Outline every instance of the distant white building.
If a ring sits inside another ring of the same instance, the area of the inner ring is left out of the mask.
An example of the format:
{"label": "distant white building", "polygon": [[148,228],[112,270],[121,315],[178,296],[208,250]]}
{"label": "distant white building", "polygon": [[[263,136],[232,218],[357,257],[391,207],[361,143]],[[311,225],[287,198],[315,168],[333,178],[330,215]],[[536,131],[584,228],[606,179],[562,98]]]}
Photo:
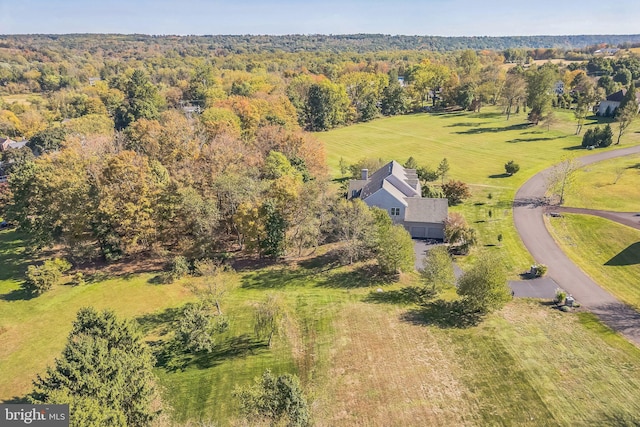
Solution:
{"label": "distant white building", "polygon": [[563,95],[565,91],[565,87],[564,82],[560,81],[557,81],[554,86],[554,93],[557,95]]}
{"label": "distant white building", "polygon": [[[613,115],[625,97],[627,90],[623,89],[610,95],[598,105],[596,111],[596,115],[601,116]],[[640,106],[640,97],[636,92],[636,103]]]}

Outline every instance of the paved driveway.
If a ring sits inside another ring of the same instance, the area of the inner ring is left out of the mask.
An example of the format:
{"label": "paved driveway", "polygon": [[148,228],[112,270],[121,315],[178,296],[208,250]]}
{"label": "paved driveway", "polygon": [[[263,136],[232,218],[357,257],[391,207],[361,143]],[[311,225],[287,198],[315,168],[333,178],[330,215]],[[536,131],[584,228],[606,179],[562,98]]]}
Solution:
{"label": "paved driveway", "polygon": [[555,299],[556,289],[560,286],[550,277],[543,277],[529,280],[510,281],[509,285],[513,292],[513,296],[518,297],[524,297],[546,299]]}
{"label": "paved driveway", "polygon": [[[421,271],[424,267],[424,259],[426,254],[429,249],[443,244],[441,243],[430,243],[424,240],[414,239],[415,262],[415,266],[416,270]],[[454,273],[456,278],[459,278],[463,272],[457,264],[454,264]]]}
{"label": "paved driveway", "polygon": [[[542,263],[548,265],[548,276],[552,279],[561,287],[574,296],[578,302],[598,316],[608,326],[620,332],[636,345],[640,345],[640,314],[628,306],[620,302],[612,295],[598,286],[594,281],[577,267],[562,251],[546,229],[543,218],[544,212],[544,197],[546,189],[546,178],[550,172],[551,168],[534,175],[517,191],[514,203],[514,222],[523,242],[538,264]],[[640,153],[640,146],[599,153],[578,159],[584,165],[621,156]]]}

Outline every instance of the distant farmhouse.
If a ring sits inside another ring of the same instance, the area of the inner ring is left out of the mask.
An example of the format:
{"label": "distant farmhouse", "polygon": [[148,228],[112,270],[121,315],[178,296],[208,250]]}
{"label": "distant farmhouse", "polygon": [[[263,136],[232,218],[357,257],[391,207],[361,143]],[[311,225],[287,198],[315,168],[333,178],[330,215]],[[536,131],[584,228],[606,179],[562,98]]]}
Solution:
{"label": "distant farmhouse", "polygon": [[444,239],[444,222],[448,215],[448,202],[446,198],[423,198],[421,194],[421,185],[415,169],[406,169],[396,161],[391,161],[370,176],[368,169],[363,169],[361,179],[349,181],[348,199],[361,198],[368,206],[375,206],[387,211],[395,223],[403,225],[413,238]]}
{"label": "distant farmhouse", "polygon": [[[626,89],[623,89],[610,95],[603,101],[597,106],[596,115],[601,116],[613,116],[623,100],[627,91]],[[640,97],[636,92],[636,101],[640,106]]]}
{"label": "distant farmhouse", "polygon": [[23,147],[27,145],[28,140],[16,141],[12,140],[9,138],[4,138],[0,137],[0,152],[5,151],[11,149],[18,149]]}
{"label": "distant farmhouse", "polygon": [[[2,152],[13,149],[19,149],[26,146],[28,142],[27,140],[17,141],[7,138],[0,137],[0,152]],[[5,164],[0,160],[0,184],[8,182],[8,176],[5,171]]]}

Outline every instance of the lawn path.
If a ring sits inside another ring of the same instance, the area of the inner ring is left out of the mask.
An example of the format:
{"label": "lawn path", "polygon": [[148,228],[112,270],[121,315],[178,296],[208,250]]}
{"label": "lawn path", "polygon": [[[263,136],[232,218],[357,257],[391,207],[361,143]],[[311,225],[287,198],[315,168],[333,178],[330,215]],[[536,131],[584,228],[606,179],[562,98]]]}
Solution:
{"label": "lawn path", "polygon": [[[560,248],[546,228],[543,216],[545,211],[544,197],[547,189],[547,177],[553,168],[549,168],[531,177],[517,192],[513,207],[515,226],[524,244],[536,261],[547,265],[549,269],[549,276],[568,292],[572,294],[581,304],[595,314],[608,326],[621,333],[632,342],[640,347],[640,313],[620,301],[603,289],[571,261]],[[587,156],[577,159],[583,166],[600,161],[627,155],[640,153],[640,145],[623,149],[605,152]]]}

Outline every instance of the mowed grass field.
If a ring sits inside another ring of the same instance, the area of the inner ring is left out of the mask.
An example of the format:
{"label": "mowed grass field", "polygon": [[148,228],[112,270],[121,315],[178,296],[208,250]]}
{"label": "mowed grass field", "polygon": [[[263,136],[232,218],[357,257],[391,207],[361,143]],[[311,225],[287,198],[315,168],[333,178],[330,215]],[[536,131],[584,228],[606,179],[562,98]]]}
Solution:
{"label": "mowed grass field", "polygon": [[640,310],[640,231],[599,217],[586,215],[562,214],[562,218],[547,218],[547,227],[565,253],[585,272],[604,288],[621,300]]}
{"label": "mowed grass field", "polygon": [[640,212],[640,155],[633,155],[596,163],[582,168],[576,172],[573,186],[567,195],[564,205],[566,206],[617,211],[622,212]]}
{"label": "mowed grass field", "polygon": [[163,308],[181,304],[192,296],[184,287],[168,287],[149,284],[150,274],[139,274],[108,279],[78,287],[60,285],[39,297],[30,299],[21,292],[19,286],[31,257],[23,251],[21,238],[15,231],[0,231],[0,343],[0,401],[21,396],[30,390],[35,374],[43,372],[46,366],[52,364],[63,348],[73,320],[80,307],[91,306],[99,309],[111,308],[121,315],[130,318]]}
{"label": "mowed grass field", "polygon": [[[565,110],[555,111],[558,121],[549,128],[545,125],[532,126],[527,124],[525,113],[514,115],[508,121],[498,108],[486,107],[479,113],[420,114],[387,118],[315,134],[325,144],[330,170],[335,178],[341,177],[339,165],[341,159],[349,165],[363,158],[381,158],[386,161],[394,159],[402,163],[412,156],[421,164],[435,169],[443,158],[447,158],[450,165],[449,179],[461,180],[469,185],[474,195],[471,199],[450,210],[462,212],[470,224],[477,229],[481,247],[499,252],[513,277],[527,269],[533,261],[516,232],[513,223],[511,207],[515,192],[532,175],[567,158],[592,153],[581,149],[581,136],[575,136],[575,122],[572,112]],[[640,123],[635,123],[623,139],[622,146],[640,143]],[[520,165],[520,171],[512,177],[506,176],[503,165],[511,159]],[[586,123],[583,131],[598,122],[591,120]],[[497,238],[502,234],[502,242]]]}
{"label": "mowed grass field", "polygon": [[[221,304],[230,321],[230,329],[218,338],[213,353],[195,359],[183,369],[155,368],[166,401],[173,409],[170,413],[178,426],[187,421],[214,421],[221,426],[233,425],[238,419],[238,402],[231,396],[234,388],[248,384],[268,367],[276,373],[297,373],[310,400],[314,426],[524,425],[545,426],[605,425],[616,420],[637,420],[640,412],[640,351],[585,313],[562,313],[538,301],[515,300],[474,328],[457,328],[446,323],[436,306],[420,308],[410,298],[412,286],[418,285],[418,275],[408,274],[394,282],[370,276],[370,263],[337,268],[322,252],[314,259],[227,274],[229,289]],[[0,350],[0,399],[19,397],[30,390],[30,380],[59,354],[76,311],[81,306],[111,307],[124,317],[138,320],[152,345],[169,329],[177,311],[172,309],[193,298],[184,286],[188,280],[167,285],[150,285],[151,274],[118,277],[78,287],[60,286],[37,298],[24,301],[15,291],[29,257],[21,251],[21,242],[15,232],[0,232],[2,271],[0,279],[0,333],[3,344]],[[255,338],[252,324],[253,306],[270,295],[278,297],[286,314],[282,330],[271,348]]]}

